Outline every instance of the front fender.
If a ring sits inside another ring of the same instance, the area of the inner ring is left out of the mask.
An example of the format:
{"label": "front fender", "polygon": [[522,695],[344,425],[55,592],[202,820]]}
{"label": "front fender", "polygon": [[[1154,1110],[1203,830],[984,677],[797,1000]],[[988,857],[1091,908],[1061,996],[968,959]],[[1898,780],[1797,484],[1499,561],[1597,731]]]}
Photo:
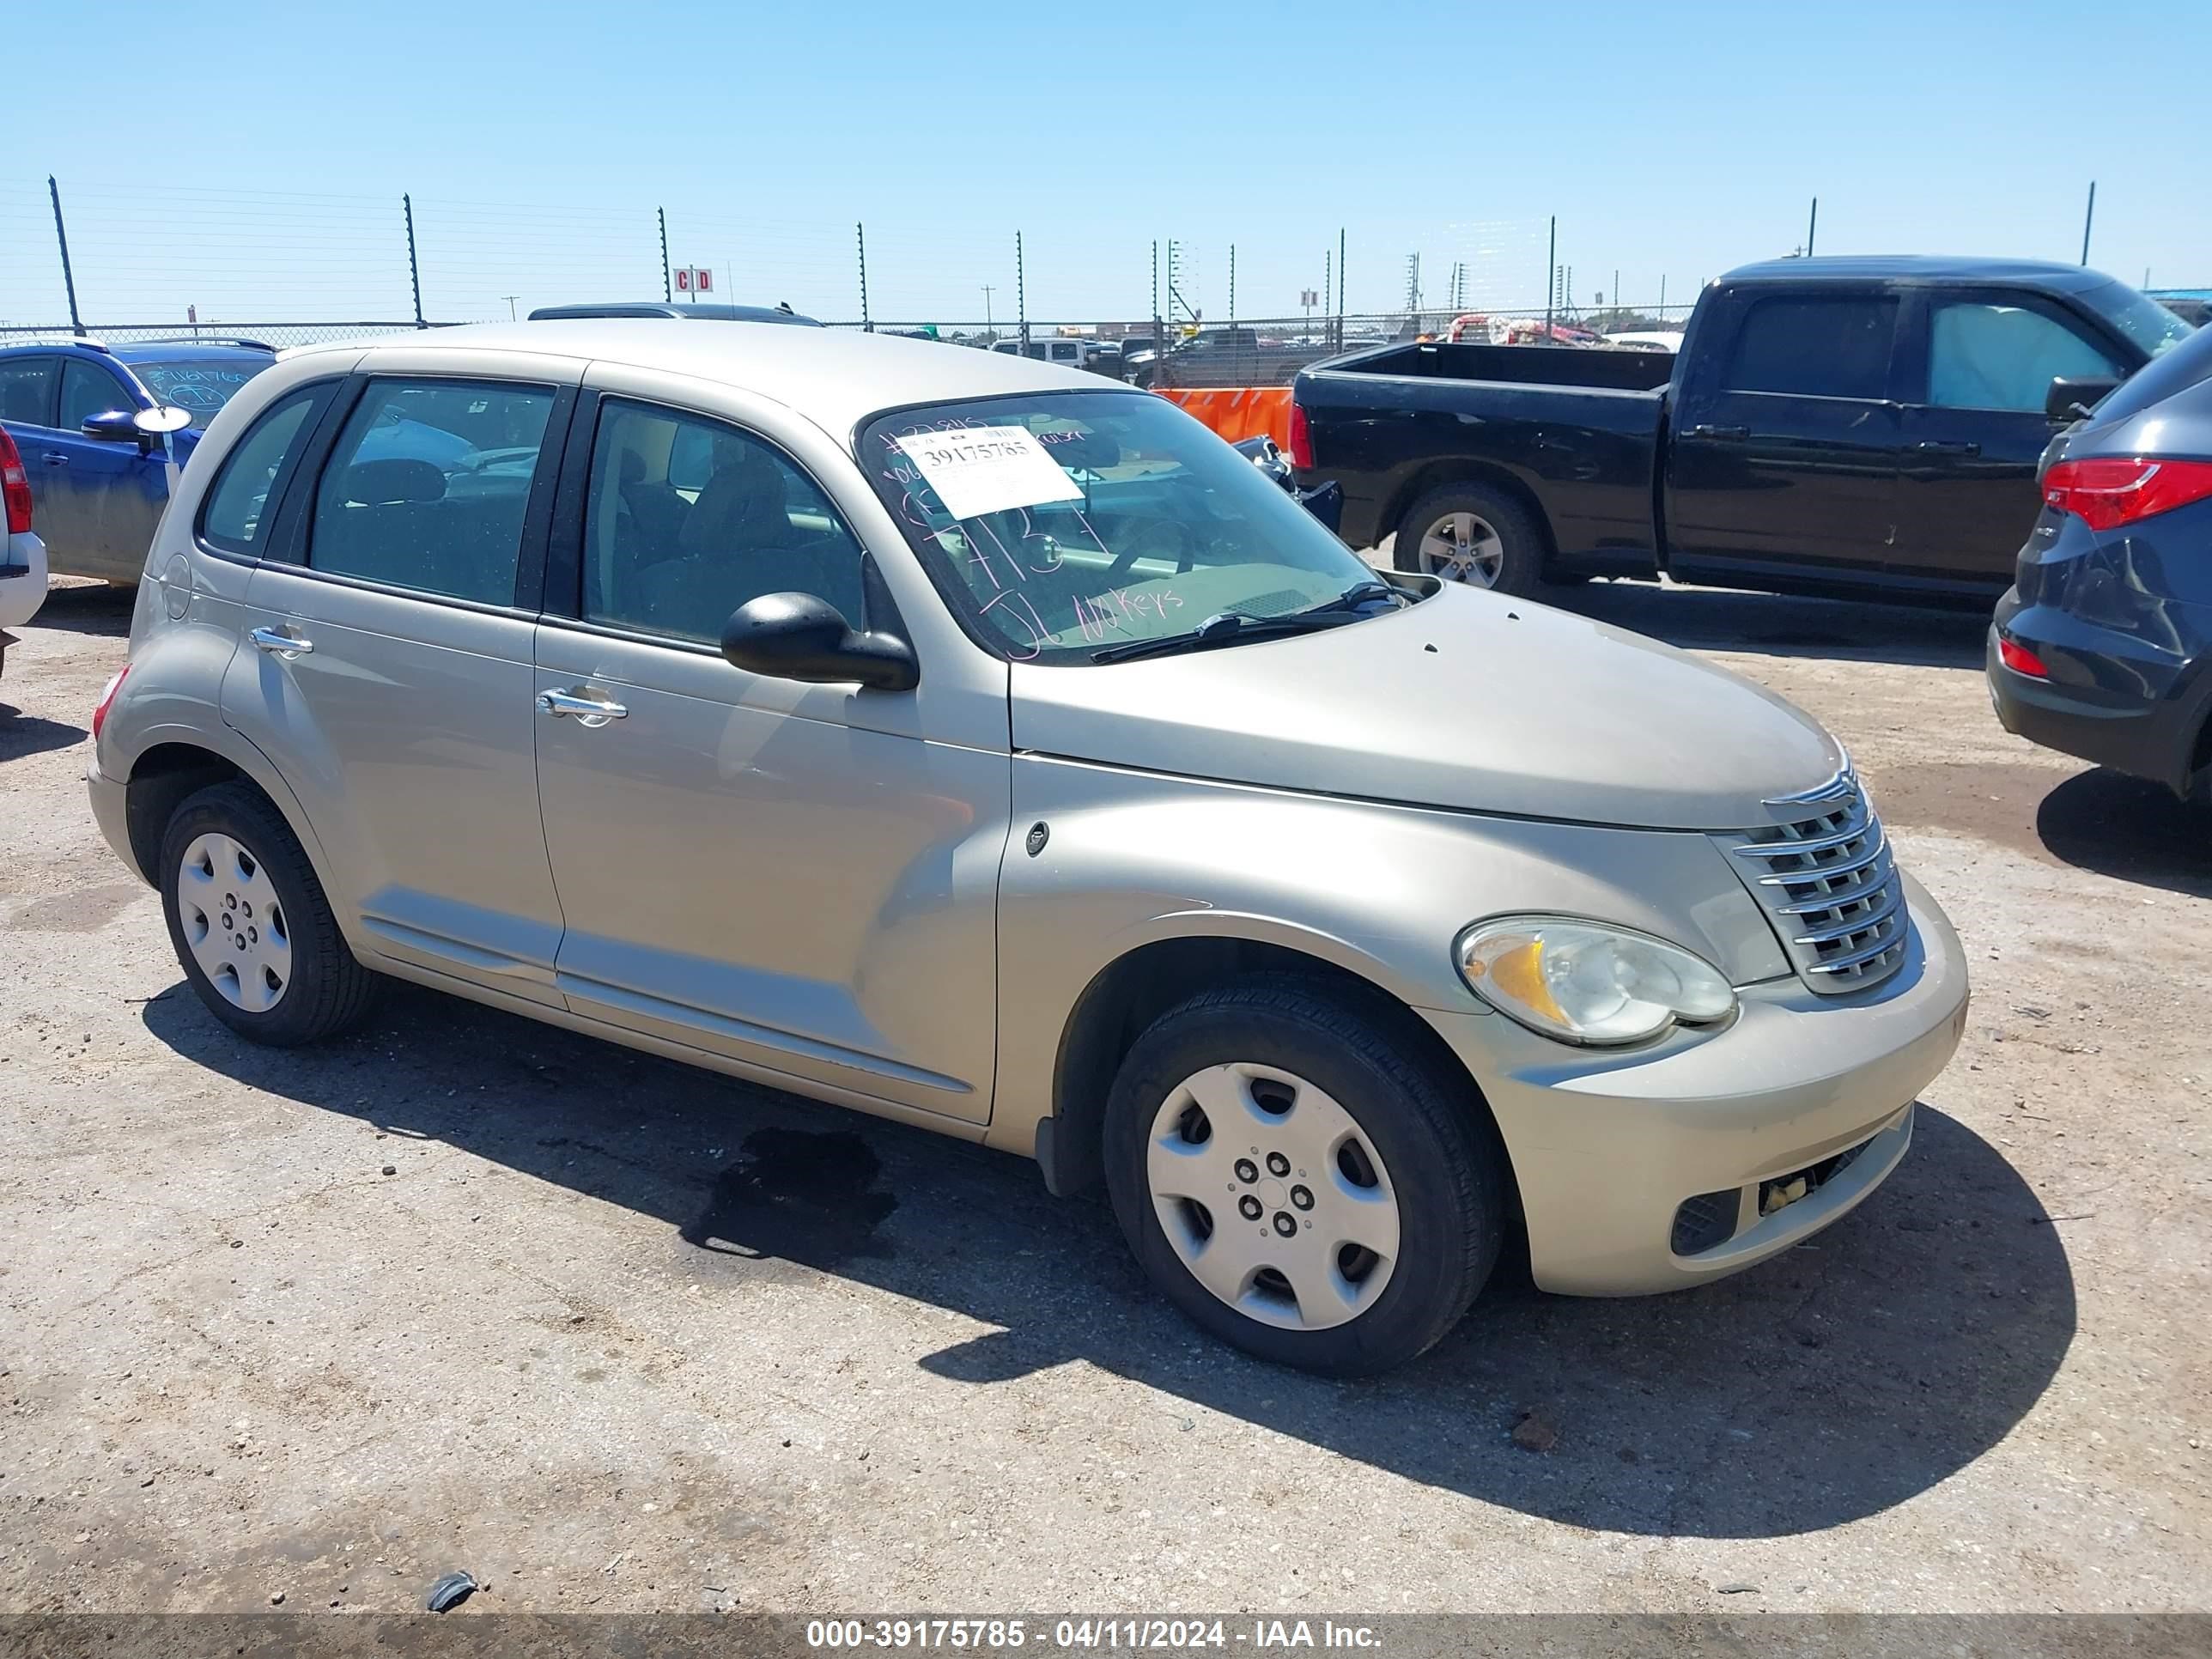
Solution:
{"label": "front fender", "polygon": [[1229,938],[1282,946],[1352,973],[1409,1008],[1477,1015],[1486,1008],[1459,980],[1451,942],[1468,922],[1506,912],[1540,911],[1606,920],[1681,942],[1742,983],[1790,972],[1769,925],[1706,836],[1481,817],[1182,778],[1025,754],[1013,761],[1013,824],[1000,887],[1000,1063],[990,1140],[1012,1151],[1030,1151],[1037,1121],[1053,1113],[1055,1067],[1070,1018],[1097,975],[1132,951],[1168,939]]}

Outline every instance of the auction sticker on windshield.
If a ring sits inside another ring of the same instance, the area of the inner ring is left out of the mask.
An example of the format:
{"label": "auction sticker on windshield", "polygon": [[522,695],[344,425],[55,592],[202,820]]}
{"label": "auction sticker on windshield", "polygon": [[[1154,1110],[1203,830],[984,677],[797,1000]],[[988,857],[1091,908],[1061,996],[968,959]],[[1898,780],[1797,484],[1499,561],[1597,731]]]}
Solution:
{"label": "auction sticker on windshield", "polygon": [[1059,501],[1081,500],[1083,492],[1028,429],[1018,426],[981,426],[936,430],[901,435],[897,444],[935,491],[947,513],[959,519]]}

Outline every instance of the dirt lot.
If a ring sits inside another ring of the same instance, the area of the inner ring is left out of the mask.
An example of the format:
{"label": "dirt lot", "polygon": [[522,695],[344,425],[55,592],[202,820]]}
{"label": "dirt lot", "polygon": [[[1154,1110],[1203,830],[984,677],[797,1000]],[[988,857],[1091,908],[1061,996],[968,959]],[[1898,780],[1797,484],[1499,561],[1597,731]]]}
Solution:
{"label": "dirt lot", "polygon": [[[2008,739],[1989,714],[1974,621],[1853,606],[1609,585],[1574,604],[1711,653],[1807,705],[1850,743],[1905,860],[1948,908],[1971,951],[1977,1006],[1963,1052],[1926,1094],[1914,1153],[1878,1197],[1807,1246],[1720,1287],[1635,1304],[1565,1301],[1504,1289],[1419,1364],[1377,1382],[1333,1385],[1265,1368],[1206,1342],[1146,1291],[1101,1205],[1053,1201],[1029,1164],[766,1092],[419,992],[397,991],[364,1034],[314,1053],[249,1049],[201,1012],[173,963],[154,896],[118,866],[90,823],[79,780],[97,690],[124,657],[127,600],[100,588],[57,592],[0,686],[0,1609],[401,1609],[455,1566],[488,1584],[475,1608],[881,1610],[2161,1609],[2212,1607],[2212,1255],[2205,1096],[2212,1055],[2212,836],[2158,793]],[[1548,1453],[1509,1437],[1531,1409],[1557,1428]]]}

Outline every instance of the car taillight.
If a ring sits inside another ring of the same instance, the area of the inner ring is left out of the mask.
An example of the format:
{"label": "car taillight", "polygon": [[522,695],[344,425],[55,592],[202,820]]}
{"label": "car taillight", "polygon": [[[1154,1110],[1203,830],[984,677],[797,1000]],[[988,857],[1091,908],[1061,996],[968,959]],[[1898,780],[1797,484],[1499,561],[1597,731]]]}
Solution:
{"label": "car taillight", "polygon": [[4,428],[0,428],[0,500],[4,501],[5,532],[10,535],[31,530],[33,503],[27,475],[15,444]]}
{"label": "car taillight", "polygon": [[91,731],[95,742],[99,738],[113,700],[130,671],[128,664],[112,676],[103,689],[92,716]]}
{"label": "car taillight", "polygon": [[2079,516],[2094,531],[2111,530],[2212,496],[2212,461],[2106,458],[2062,461],[2052,466],[2043,478],[2043,497],[2046,506]]}
{"label": "car taillight", "polygon": [[2050,678],[2048,668],[2036,654],[2012,640],[2001,635],[1998,641],[1998,653],[2001,663],[2006,667],[2022,675],[2040,679]]}
{"label": "car taillight", "polygon": [[1303,406],[1293,401],[1290,411],[1288,451],[1291,465],[1297,469],[1311,469],[1315,465],[1308,416]]}

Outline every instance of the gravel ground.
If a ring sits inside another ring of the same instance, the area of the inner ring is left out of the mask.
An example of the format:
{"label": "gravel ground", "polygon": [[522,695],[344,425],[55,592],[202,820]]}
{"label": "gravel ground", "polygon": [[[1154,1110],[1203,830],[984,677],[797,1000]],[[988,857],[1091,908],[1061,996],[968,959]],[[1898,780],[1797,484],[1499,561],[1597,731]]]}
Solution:
{"label": "gravel ground", "polygon": [[[456,1566],[486,1583],[468,1609],[878,1611],[2137,1610],[2212,1608],[2206,1087],[2212,1073],[2212,837],[2160,794],[2007,738],[1989,714],[1972,619],[1686,590],[1601,584],[1572,604],[1709,653],[1808,706],[1849,742],[1906,862],[1948,908],[1972,953],[1978,1001],[1963,1051],[1926,1094],[1914,1152],[1878,1197],[1802,1249],[1723,1285],[1644,1302],[1578,1302],[1503,1287],[1425,1360],[1382,1381],[1338,1385],[1268,1369],[1205,1341],[1146,1291],[1101,1205],[1049,1200],[1032,1165],[402,988],[362,1034],[319,1052],[246,1048],[201,1011],[173,965],[155,902],[98,840],[80,786],[91,705],[125,653],[127,598],[98,587],[57,590],[0,686],[0,1611],[404,1608]],[[1531,1411],[1557,1435],[1546,1452],[1511,1437]]]}

